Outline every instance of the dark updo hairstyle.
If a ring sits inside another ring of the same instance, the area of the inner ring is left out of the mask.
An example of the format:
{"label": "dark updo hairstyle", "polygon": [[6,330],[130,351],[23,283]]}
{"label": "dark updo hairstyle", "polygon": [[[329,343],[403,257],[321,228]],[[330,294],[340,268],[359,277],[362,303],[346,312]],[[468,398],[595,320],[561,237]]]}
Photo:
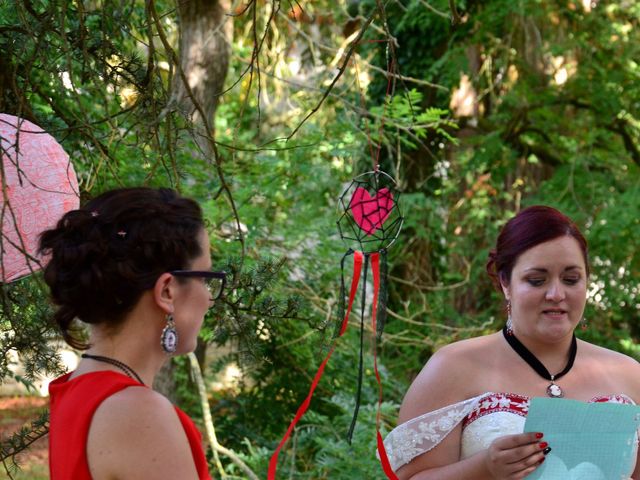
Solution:
{"label": "dark updo hairstyle", "polygon": [[521,211],[507,222],[502,229],[497,239],[496,248],[490,251],[486,268],[488,273],[497,289],[501,291],[501,282],[508,286],[513,268],[519,256],[529,249],[539,244],[564,236],[571,236],[577,241],[581,249],[585,263],[586,271],[589,275],[588,249],[586,240],[576,225],[566,216],[557,210],[547,206],[531,206]]}
{"label": "dark updo hairstyle", "polygon": [[55,228],[43,232],[40,239],[40,253],[51,256],[44,270],[44,279],[50,289],[53,301],[59,307],[54,318],[68,344],[82,350],[89,347],[74,336],[72,321],[77,318],[88,324],[104,323],[116,327],[133,308],[146,290],[152,288],[160,275],[171,270],[188,268],[189,262],[202,253],[199,243],[199,234],[204,227],[201,208],[195,201],[180,196],[173,190],[164,188],[158,189],[140,187],[111,190],[100,195],[79,209],[68,212],[60,219]]}

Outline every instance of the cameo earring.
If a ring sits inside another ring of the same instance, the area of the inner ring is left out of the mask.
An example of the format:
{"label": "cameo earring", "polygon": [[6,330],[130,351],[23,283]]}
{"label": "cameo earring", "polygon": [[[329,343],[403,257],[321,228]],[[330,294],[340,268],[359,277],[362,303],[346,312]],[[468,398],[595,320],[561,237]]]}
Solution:
{"label": "cameo earring", "polygon": [[168,314],[166,317],[166,321],[167,323],[161,334],[161,346],[165,353],[170,354],[175,352],[177,348],[178,339],[178,335],[175,326],[174,320],[172,314]]}

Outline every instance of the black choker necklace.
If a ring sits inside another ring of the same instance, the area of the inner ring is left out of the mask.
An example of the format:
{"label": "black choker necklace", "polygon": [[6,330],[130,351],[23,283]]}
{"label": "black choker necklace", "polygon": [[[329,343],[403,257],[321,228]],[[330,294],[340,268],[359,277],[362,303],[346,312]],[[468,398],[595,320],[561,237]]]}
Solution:
{"label": "black choker necklace", "polygon": [[563,370],[555,375],[551,375],[544,365],[517,339],[513,333],[509,333],[506,325],[502,331],[506,340],[516,353],[542,377],[551,382],[546,390],[548,396],[554,398],[560,398],[564,396],[562,389],[553,382],[560,378],[570,371],[574,363],[577,352],[577,341],[575,335],[573,335],[569,355],[569,359],[567,364]]}
{"label": "black choker necklace", "polygon": [[122,370],[125,374],[131,378],[136,380],[144,385],[144,383],[140,377],[132,368],[120,361],[109,357],[87,354],[85,353],[81,355],[82,358],[86,358],[101,362],[107,363],[112,365]]}

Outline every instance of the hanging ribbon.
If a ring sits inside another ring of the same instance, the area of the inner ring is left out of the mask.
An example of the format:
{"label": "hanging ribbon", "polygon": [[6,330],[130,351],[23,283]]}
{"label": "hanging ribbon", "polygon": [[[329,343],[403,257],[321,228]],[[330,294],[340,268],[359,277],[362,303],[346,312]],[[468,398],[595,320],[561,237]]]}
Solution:
{"label": "hanging ribbon", "polygon": [[[339,331],[338,338],[342,336],[346,331],[353,304],[358,288],[363,262],[365,266],[365,284],[368,260],[371,260],[374,287],[372,312],[373,332],[376,333],[376,319],[378,296],[380,285],[380,270],[379,253],[373,253],[367,256],[362,252],[354,250],[353,272],[348,305]],[[308,409],[314,392],[324,372],[326,366],[335,349],[337,342],[337,338],[330,350],[320,365],[313,379],[307,396],[298,409],[295,416],[273,454],[270,460],[268,470],[268,480],[276,480],[278,456],[281,450],[298,422],[304,415]],[[382,385],[377,366],[377,356],[374,349],[374,369],[379,388],[378,410],[376,420],[377,445],[383,469],[388,478],[392,480],[399,480],[390,465],[379,429],[380,421],[380,411],[382,399]],[[356,409],[354,420],[357,415]]]}
{"label": "hanging ribbon", "polygon": [[[377,364],[377,339],[379,339],[377,321],[377,314],[380,286],[380,252],[371,253],[371,261],[373,280],[372,320],[372,330],[374,333],[374,346],[373,350],[374,358],[374,371],[378,386],[378,403],[376,417],[376,433],[378,449],[383,470],[389,479],[398,480],[390,464],[384,445],[380,431],[381,415],[381,409],[383,394],[382,383]],[[385,260],[385,270],[386,270],[386,258]]]}
{"label": "hanging ribbon", "polygon": [[[268,471],[268,480],[275,480],[276,476],[278,456],[282,448],[290,436],[295,426],[305,413],[309,407],[314,392],[323,374],[326,365],[335,349],[336,341],[333,345],[318,369],[314,377],[308,394],[306,398],[300,406],[294,418],[290,424],[285,434],[270,459]],[[349,299],[348,305],[338,336],[341,337],[345,332],[347,327],[350,314],[357,290],[360,278],[360,274],[364,256],[362,252],[355,251],[354,256],[353,273]]]}
{"label": "hanging ribbon", "polygon": [[349,429],[347,435],[347,440],[350,445],[351,443],[359,411],[362,387],[364,372],[364,316],[366,301],[366,283],[369,261],[369,256],[365,254],[364,261],[364,277],[363,288],[361,298],[360,329],[359,361],[358,374],[354,411]]}

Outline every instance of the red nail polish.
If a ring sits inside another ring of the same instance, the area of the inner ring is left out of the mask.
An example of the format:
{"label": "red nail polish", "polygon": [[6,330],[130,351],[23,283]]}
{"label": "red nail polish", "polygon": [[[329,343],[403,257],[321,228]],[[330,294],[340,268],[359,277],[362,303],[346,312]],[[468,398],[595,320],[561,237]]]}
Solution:
{"label": "red nail polish", "polygon": [[539,433],[539,432],[535,434],[536,438],[539,439],[543,437],[543,433]]}
{"label": "red nail polish", "polygon": [[538,444],[538,445],[540,449],[544,449],[548,447],[548,443],[546,442],[542,442]]}
{"label": "red nail polish", "polygon": [[545,460],[546,458],[546,457],[544,457],[540,460],[538,465],[542,464]]}

